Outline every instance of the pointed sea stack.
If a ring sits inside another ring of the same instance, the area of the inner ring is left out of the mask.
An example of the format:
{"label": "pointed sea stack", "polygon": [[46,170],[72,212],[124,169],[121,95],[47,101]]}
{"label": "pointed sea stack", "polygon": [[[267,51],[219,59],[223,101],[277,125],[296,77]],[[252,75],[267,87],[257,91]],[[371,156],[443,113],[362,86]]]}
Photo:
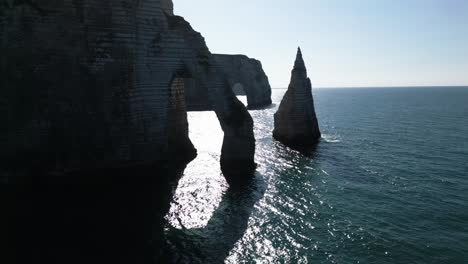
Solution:
{"label": "pointed sea stack", "polygon": [[274,117],[274,126],[273,137],[277,140],[292,148],[300,150],[306,150],[315,145],[319,140],[321,135],[314,107],[314,102],[312,94],[311,80],[307,76],[307,72],[300,48],[299,47],[289,87]]}

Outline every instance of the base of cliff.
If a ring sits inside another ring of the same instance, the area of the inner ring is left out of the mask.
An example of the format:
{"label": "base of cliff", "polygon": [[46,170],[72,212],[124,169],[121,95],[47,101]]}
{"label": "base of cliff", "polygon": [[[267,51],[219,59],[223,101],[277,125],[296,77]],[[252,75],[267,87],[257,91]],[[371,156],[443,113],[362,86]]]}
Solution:
{"label": "base of cliff", "polygon": [[65,175],[51,175],[32,173],[26,176],[12,178],[1,187],[7,189],[8,207],[0,210],[6,211],[9,240],[8,254],[1,256],[13,261],[1,263],[67,263],[71,264],[94,263],[155,263],[162,252],[165,240],[163,231],[164,217],[168,212],[173,193],[187,163],[173,162],[169,161],[155,164],[139,165],[109,169],[101,169]]}
{"label": "base of cliff", "polygon": [[273,138],[278,141],[291,148],[302,153],[303,154],[308,156],[314,153],[315,150],[320,141],[321,137],[321,135],[315,136],[314,137],[308,136],[299,136],[299,135],[292,138],[279,135],[277,134],[279,133],[274,132],[273,134]]}
{"label": "base of cliff", "polygon": [[255,172],[258,165],[250,160],[235,160],[227,162],[227,161],[221,163],[221,169],[230,188],[235,190],[244,188],[252,183],[255,177]]}

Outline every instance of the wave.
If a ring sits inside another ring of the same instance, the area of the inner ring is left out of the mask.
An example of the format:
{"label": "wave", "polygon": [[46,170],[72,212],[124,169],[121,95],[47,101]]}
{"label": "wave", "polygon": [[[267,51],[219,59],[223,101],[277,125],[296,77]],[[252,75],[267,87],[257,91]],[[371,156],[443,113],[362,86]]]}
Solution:
{"label": "wave", "polygon": [[338,143],[342,141],[339,139],[337,135],[332,135],[322,134],[322,139],[326,141],[328,143]]}

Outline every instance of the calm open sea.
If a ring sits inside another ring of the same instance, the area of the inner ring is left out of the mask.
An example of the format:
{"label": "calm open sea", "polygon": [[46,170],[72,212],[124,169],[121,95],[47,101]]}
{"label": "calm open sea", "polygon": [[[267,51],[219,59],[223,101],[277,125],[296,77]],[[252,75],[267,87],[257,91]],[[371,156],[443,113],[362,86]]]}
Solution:
{"label": "calm open sea", "polygon": [[250,111],[254,119],[257,144],[256,160],[259,165],[254,186],[242,193],[230,191],[219,169],[219,157],[223,135],[214,113],[189,113],[190,137],[200,153],[197,159],[190,163],[181,180],[167,217],[168,223],[166,230],[174,256],[173,261],[198,263],[346,263],[468,263],[468,88],[442,88],[317,89],[313,91],[323,138],[311,157],[306,157],[272,140],[273,117],[285,90],[273,89],[273,101],[276,105],[264,110]]}

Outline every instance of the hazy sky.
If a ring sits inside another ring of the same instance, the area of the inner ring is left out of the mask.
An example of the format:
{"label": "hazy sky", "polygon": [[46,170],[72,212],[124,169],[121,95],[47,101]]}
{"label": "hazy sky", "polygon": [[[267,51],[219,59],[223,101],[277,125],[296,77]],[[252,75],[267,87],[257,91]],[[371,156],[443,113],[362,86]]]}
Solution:
{"label": "hazy sky", "polygon": [[175,13],[185,17],[195,29],[203,34],[212,53],[244,54],[261,60],[273,88],[287,87],[297,47],[301,46],[309,73],[314,87],[378,86],[468,85],[468,0],[174,0]]}

